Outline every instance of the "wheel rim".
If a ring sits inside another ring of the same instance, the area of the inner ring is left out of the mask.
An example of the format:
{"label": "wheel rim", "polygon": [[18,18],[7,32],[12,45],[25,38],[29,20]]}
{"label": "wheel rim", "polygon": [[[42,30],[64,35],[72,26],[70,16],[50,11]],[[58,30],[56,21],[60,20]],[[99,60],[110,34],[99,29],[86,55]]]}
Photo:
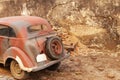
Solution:
{"label": "wheel rim", "polygon": [[61,54],[62,50],[62,46],[60,42],[57,40],[53,40],[51,44],[52,51],[56,54],[58,55]]}
{"label": "wheel rim", "polygon": [[24,76],[24,71],[20,68],[19,64],[15,61],[13,61],[13,63],[11,65],[11,71],[14,77],[19,79],[20,78]]}
{"label": "wheel rim", "polygon": [[20,74],[22,73],[22,71],[17,63],[13,66],[15,66],[15,73]]}

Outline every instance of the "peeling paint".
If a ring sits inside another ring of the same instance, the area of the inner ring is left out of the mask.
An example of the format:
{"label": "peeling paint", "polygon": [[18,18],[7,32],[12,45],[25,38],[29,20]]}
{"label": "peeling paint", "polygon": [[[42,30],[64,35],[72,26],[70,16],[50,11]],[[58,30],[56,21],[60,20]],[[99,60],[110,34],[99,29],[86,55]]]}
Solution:
{"label": "peeling paint", "polygon": [[18,62],[21,69],[25,71],[30,72],[32,71],[32,68],[28,68],[24,66],[21,60],[17,55],[16,58],[15,58],[17,62]]}

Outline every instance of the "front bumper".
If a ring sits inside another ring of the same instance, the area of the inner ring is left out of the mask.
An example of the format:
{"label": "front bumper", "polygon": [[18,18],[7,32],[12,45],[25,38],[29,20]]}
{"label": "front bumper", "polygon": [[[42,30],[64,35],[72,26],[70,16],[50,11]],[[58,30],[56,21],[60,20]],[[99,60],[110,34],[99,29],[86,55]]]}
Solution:
{"label": "front bumper", "polygon": [[70,55],[69,51],[68,53],[64,55],[65,56],[59,59],[60,60],[49,61],[51,62],[41,65],[40,65],[36,67],[32,68],[32,72],[35,72],[46,68],[53,65],[54,64],[55,64],[69,57]]}

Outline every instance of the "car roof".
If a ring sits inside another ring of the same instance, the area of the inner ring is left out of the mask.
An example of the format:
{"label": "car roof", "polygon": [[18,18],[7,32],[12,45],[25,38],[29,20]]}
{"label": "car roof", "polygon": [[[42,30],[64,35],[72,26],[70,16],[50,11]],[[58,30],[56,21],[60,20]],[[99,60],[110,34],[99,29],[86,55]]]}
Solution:
{"label": "car roof", "polygon": [[11,16],[13,17],[8,17],[0,18],[0,24],[2,25],[6,25],[13,28],[15,27],[15,28],[19,27],[23,27],[24,26],[25,27],[31,25],[38,24],[42,23],[40,24],[45,24],[49,25],[47,21],[47,20],[44,19],[40,17],[32,16]]}

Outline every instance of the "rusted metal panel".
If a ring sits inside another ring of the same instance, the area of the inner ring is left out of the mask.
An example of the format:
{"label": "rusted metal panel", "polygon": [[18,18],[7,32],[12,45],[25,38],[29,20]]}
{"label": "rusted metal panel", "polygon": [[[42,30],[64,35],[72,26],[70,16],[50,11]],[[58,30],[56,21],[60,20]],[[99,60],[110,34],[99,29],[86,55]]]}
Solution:
{"label": "rusted metal panel", "polygon": [[[39,61],[45,60],[49,60],[47,61],[50,62],[54,60],[48,59],[48,57],[45,51],[45,46],[47,39],[51,37],[56,36],[56,34],[52,29],[50,25],[46,20],[39,17],[31,16],[15,16],[17,17],[13,17],[1,18],[0,21],[0,25],[2,25],[6,26],[11,29],[13,30],[11,34],[10,36],[10,34],[6,37],[7,36],[2,36],[2,38],[0,34],[0,58],[3,59],[3,63],[5,64],[6,60],[9,58],[16,60],[18,62],[21,69],[26,71],[31,72],[33,68],[34,69],[35,69],[40,66],[39,65],[38,66]],[[47,30],[44,30],[38,31],[38,33],[34,35],[29,33],[28,31],[28,27],[36,25],[37,24],[43,25],[47,26]],[[58,60],[58,61],[62,61],[60,60],[62,59]],[[42,65],[40,65],[42,67],[43,69]],[[50,66],[49,64],[48,66]],[[43,57],[45,58],[43,58],[42,58]],[[41,59],[38,58],[41,58]]]}

